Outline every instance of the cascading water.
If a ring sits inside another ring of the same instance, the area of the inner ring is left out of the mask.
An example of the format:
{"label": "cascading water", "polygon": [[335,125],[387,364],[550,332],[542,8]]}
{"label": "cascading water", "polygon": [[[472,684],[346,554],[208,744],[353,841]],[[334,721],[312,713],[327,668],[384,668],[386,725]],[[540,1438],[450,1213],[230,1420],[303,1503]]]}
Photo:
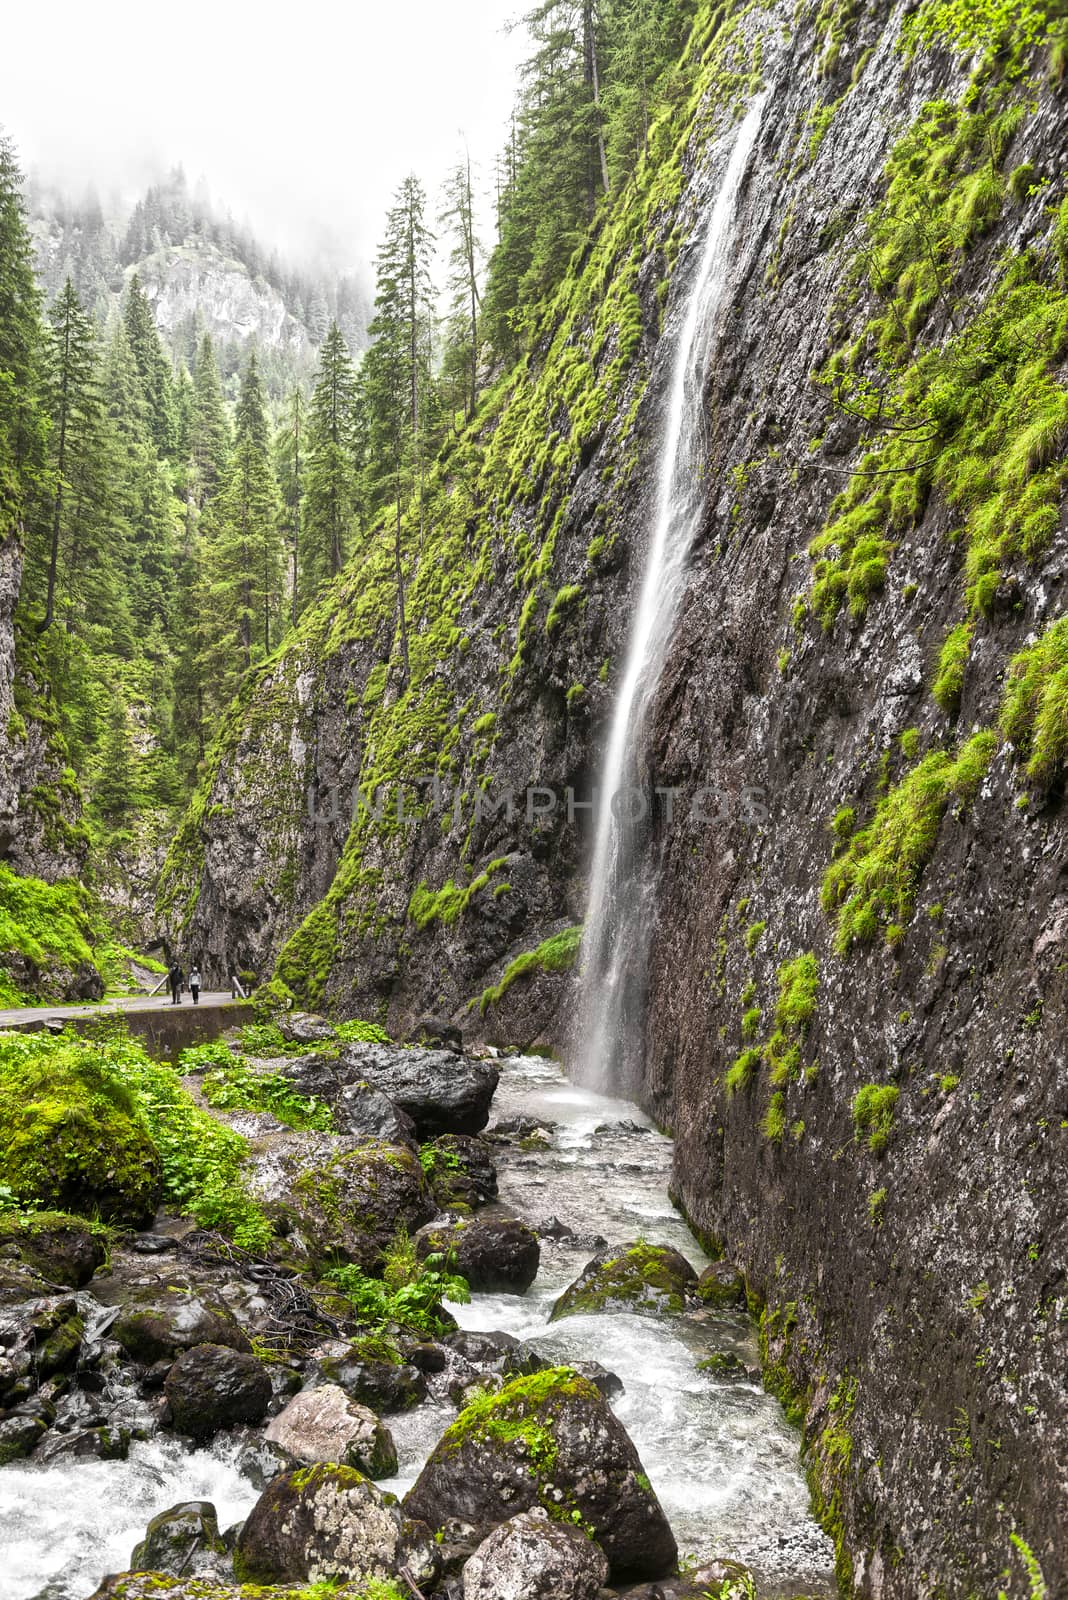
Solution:
{"label": "cascading water", "polygon": [[635,832],[628,815],[628,787],[634,775],[641,732],[657,687],[684,585],[690,551],[698,527],[706,492],[702,478],[703,390],[718,308],[728,279],[737,197],[760,126],[766,95],[755,100],[739,127],[711,214],[675,346],[648,555],[598,787],[598,806],[583,954],[582,997],[574,1049],[575,1075],[596,1089],[620,1088],[616,1069],[625,1018],[628,974],[641,966],[639,943],[649,926],[651,884],[638,867]]}

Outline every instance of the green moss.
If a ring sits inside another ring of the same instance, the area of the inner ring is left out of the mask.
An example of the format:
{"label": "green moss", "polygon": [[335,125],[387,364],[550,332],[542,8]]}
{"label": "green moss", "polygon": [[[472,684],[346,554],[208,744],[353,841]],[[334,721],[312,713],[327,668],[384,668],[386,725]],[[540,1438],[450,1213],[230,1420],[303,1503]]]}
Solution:
{"label": "green moss", "polygon": [[899,1097],[899,1089],[893,1085],[880,1085],[868,1084],[857,1090],[852,1103],[852,1115],[857,1139],[866,1136],[869,1147],[874,1153],[881,1153],[887,1145],[893,1128],[895,1111]]}
{"label": "green moss", "polygon": [[942,750],[931,751],[879,801],[872,821],[852,838],[846,851],[828,865],[821,891],[821,904],[835,922],[835,951],[845,955],[858,943],[871,942],[879,931],[907,924],[912,914],[917,887],[924,868],[935,847],[944,812],[952,800],[966,806],[979,788],[997,744],[996,734],[988,731],[973,735],[953,756]]}
{"label": "green moss", "polygon": [[46,883],[35,877],[20,877],[4,864],[0,864],[0,962],[5,955],[22,957],[34,971],[29,998],[47,999],[55,996],[55,971],[70,972],[84,964],[92,964],[93,954],[91,942],[94,936],[91,899],[81,882]]}
{"label": "green moss", "polygon": [[558,628],[583,599],[583,591],[581,586],[572,584],[561,587],[557,592],[552,602],[546,619],[545,628],[546,633],[551,634]]}
{"label": "green moss", "polygon": [[534,949],[522,953],[508,965],[498,983],[485,989],[479,999],[468,1002],[469,1008],[477,1004],[480,1015],[485,1015],[491,1006],[498,1004],[510,987],[519,979],[543,972],[555,972],[569,970],[577,958],[582,936],[582,926],[574,926],[551,936]]}
{"label": "green moss", "polygon": [[746,951],[751,957],[755,952],[756,948],[766,928],[766,921],[754,921],[747,927],[744,937]]}
{"label": "green moss", "polygon": [[1045,789],[1062,776],[1068,764],[1068,618],[1062,618],[1049,626],[1036,643],[1019,652],[1012,660],[1000,714],[1000,727],[1005,738],[1011,742],[1029,777],[1040,788]]}
{"label": "green moss", "polygon": [[507,865],[508,857],[502,857],[493,861],[467,886],[459,887],[450,880],[436,893],[430,891],[422,881],[413,892],[408,905],[408,916],[418,927],[423,928],[436,921],[446,926],[452,925],[463,915],[474,896],[487,887],[494,875]]}
{"label": "green moss", "polygon": [[743,1051],[734,1061],[725,1076],[725,1087],[729,1097],[749,1084],[758,1072],[763,1058],[761,1049],[750,1048]]}
{"label": "green moss", "polygon": [[574,1314],[596,1314],[613,1307],[621,1307],[636,1312],[677,1313],[686,1309],[685,1280],[679,1273],[673,1251],[640,1240],[587,1270],[583,1278],[563,1292],[554,1307],[551,1320]]}
{"label": "green moss", "polygon": [[785,1096],[781,1091],[777,1091],[772,1096],[765,1113],[761,1126],[764,1136],[775,1143],[781,1143],[786,1130],[786,1107]]}
{"label": "green moss", "polygon": [[111,1022],[93,1043],[74,1035],[12,1034],[0,1038],[0,1085],[4,1090],[0,1113],[6,1132],[7,1151],[0,1161],[0,1179],[21,1199],[141,1222],[160,1197],[171,1210],[226,1233],[249,1248],[263,1248],[272,1232],[263,1212],[248,1197],[242,1171],[248,1147],[246,1142],[197,1107],[172,1068],[151,1058]]}

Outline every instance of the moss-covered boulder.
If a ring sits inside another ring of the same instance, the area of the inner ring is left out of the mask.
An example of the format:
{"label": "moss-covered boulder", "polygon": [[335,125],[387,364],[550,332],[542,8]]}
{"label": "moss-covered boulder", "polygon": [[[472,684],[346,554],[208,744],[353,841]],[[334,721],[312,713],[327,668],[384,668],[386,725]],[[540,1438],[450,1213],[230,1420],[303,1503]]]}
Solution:
{"label": "moss-covered boulder", "polygon": [[473,1210],[496,1198],[498,1191],[497,1171],[489,1144],[481,1138],[462,1135],[444,1135],[423,1145],[421,1155],[435,1201],[442,1211],[460,1209]]}
{"label": "moss-covered boulder", "polygon": [[717,1261],[710,1264],[699,1276],[695,1288],[698,1299],[705,1305],[721,1309],[744,1308],[746,1304],[746,1289],[744,1276],[738,1268],[726,1261]]}
{"label": "moss-covered boulder", "polygon": [[353,1263],[366,1271],[374,1271],[401,1226],[413,1233],[437,1213],[418,1155],[410,1147],[374,1139],[355,1139],[310,1132],[295,1132],[273,1138],[268,1150],[255,1160],[250,1186],[253,1192],[300,1241],[312,1261]]}
{"label": "moss-covered boulder", "polygon": [[353,1466],[373,1479],[392,1477],[398,1471],[398,1457],[392,1435],[370,1409],[350,1399],[338,1384],[326,1384],[303,1390],[291,1398],[281,1412],[270,1421],[265,1437],[280,1446],[299,1463],[333,1462]]}
{"label": "moss-covered boulder", "polygon": [[39,1058],[22,1051],[0,1061],[0,1180],[22,1204],[65,1211],[75,1208],[113,1222],[141,1226],[152,1220],[161,1192],[161,1160],[129,1090],[107,1071],[101,1056],[89,1045],[74,1044]]}
{"label": "moss-covered boulder", "polygon": [[187,1501],[162,1511],[148,1522],[144,1539],[134,1548],[130,1558],[130,1567],[133,1571],[167,1573],[190,1577],[208,1577],[229,1576],[229,1556],[219,1531],[216,1509],[210,1501]]}
{"label": "moss-covered boulder", "polygon": [[250,1353],[222,1345],[204,1343],[197,1345],[179,1355],[167,1375],[164,1388],[176,1430],[198,1440],[210,1438],[216,1433],[239,1422],[259,1423],[265,1415],[273,1392],[267,1368]]}
{"label": "moss-covered boulder", "polygon": [[269,1484],[242,1527],[235,1553],[235,1571],[242,1581],[265,1583],[301,1583],[329,1580],[387,1579],[407,1566],[418,1587],[431,1587],[441,1566],[429,1530],[405,1519],[394,1496],[384,1496],[368,1478],[349,1466],[321,1464],[280,1475]]}
{"label": "moss-covered boulder", "polygon": [[66,1213],[50,1211],[0,1214],[0,1255],[21,1260],[47,1281],[69,1287],[83,1287],[105,1259],[105,1246],[98,1232],[85,1219]]}
{"label": "moss-covered boulder", "polygon": [[110,1335],[132,1358],[147,1365],[163,1360],[173,1360],[182,1352],[204,1343],[246,1352],[252,1350],[249,1339],[227,1307],[206,1297],[187,1284],[172,1281],[135,1289],[126,1300]]}
{"label": "moss-covered boulder", "polygon": [[467,1219],[430,1226],[419,1235],[416,1249],[421,1260],[435,1253],[445,1256],[454,1270],[466,1279],[472,1290],[491,1293],[522,1293],[533,1283],[539,1267],[540,1247],[536,1233],[519,1219],[497,1217],[489,1219]]}
{"label": "moss-covered boulder", "polygon": [[637,1241],[632,1244],[605,1248],[590,1261],[579,1276],[556,1300],[550,1320],[574,1314],[625,1311],[649,1315],[681,1312],[692,1302],[697,1279],[695,1269],[680,1253],[669,1247]]}
{"label": "moss-covered boulder", "polygon": [[360,1339],[349,1342],[336,1341],[322,1347],[318,1360],[318,1370],[324,1379],[341,1387],[349,1398],[377,1413],[394,1414],[412,1409],[427,1396],[427,1383],[423,1371],[403,1360],[397,1350],[379,1339]]}
{"label": "moss-covered boulder", "polygon": [[677,1554],[675,1540],[633,1444],[595,1385],[569,1367],[558,1367],[511,1381],[496,1394],[481,1397],[466,1408],[442,1437],[404,1503],[408,1513],[440,1530],[450,1518],[472,1525],[485,1534],[522,1511],[541,1506],[556,1520],[587,1525],[607,1556],[614,1581],[657,1577],[673,1569]]}
{"label": "moss-covered boulder", "polygon": [[180,1577],[158,1572],[127,1572],[106,1577],[89,1600],[326,1600],[327,1595],[333,1600],[411,1600],[411,1590],[401,1581],[370,1580],[325,1590],[320,1586],[250,1587],[246,1585],[184,1575]]}

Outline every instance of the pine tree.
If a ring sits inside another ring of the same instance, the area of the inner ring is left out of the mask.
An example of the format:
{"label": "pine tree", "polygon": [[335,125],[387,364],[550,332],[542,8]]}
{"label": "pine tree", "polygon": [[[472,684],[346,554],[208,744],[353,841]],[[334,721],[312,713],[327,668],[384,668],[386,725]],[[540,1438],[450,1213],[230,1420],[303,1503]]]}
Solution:
{"label": "pine tree", "polygon": [[146,400],[151,435],[160,455],[173,456],[177,450],[178,420],[176,414],[170,365],[161,345],[150,305],[136,273],[131,278],[125,297],[124,318],[128,339]]}
{"label": "pine tree", "polygon": [[299,612],[298,588],[300,563],[302,556],[302,518],[307,445],[306,430],[306,405],[299,385],[293,389],[284,422],[276,434],[274,447],[275,467],[282,503],[289,558],[290,620],[295,625]]}
{"label": "pine tree", "polygon": [[227,471],[230,449],[230,428],[225,409],[213,345],[209,335],[205,334],[198,347],[194,374],[190,448],[194,470],[192,490],[198,508],[217,493]]}
{"label": "pine tree", "polygon": [[26,495],[43,468],[45,453],[45,420],[39,401],[39,372],[42,350],[39,297],[34,277],[32,248],[25,222],[21,176],[10,140],[0,135],[0,539],[6,536],[9,525],[22,519]]}
{"label": "pine tree", "polygon": [[450,323],[442,365],[444,382],[460,390],[466,415],[469,420],[477,407],[479,355],[478,322],[481,300],[478,281],[481,253],[475,222],[475,204],[470,156],[466,151],[464,159],[455,166],[445,185],[446,208],[440,221],[449,227],[452,239],[449,284],[452,295]]}
{"label": "pine tree", "polygon": [[[48,394],[53,422],[53,479],[45,569],[45,608],[38,632],[46,633],[55,619],[60,572],[61,546],[64,533],[73,523],[75,533],[100,506],[95,475],[101,465],[103,404],[97,381],[94,325],[81,306],[70,278],[52,311],[48,374]],[[72,506],[79,515],[72,519]]]}
{"label": "pine tree", "polygon": [[127,709],[120,696],[116,693],[112,699],[93,786],[93,800],[102,819],[113,829],[121,828],[137,804],[134,763],[129,734]]}
{"label": "pine tree", "polygon": [[425,443],[423,432],[431,374],[428,329],[433,323],[433,292],[429,268],[434,239],[425,221],[425,195],[418,178],[409,174],[387,216],[386,232],[376,260],[376,313],[369,330],[373,342],[363,361],[368,417],[369,455],[372,465],[371,495],[377,505],[393,500],[395,566],[398,600],[398,626],[405,677],[409,671],[401,529],[404,505],[414,491],[421,492]]}
{"label": "pine tree", "polygon": [[298,609],[303,610],[341,569],[347,553],[356,503],[357,462],[355,456],[358,396],[356,374],[344,339],[334,322],[321,346],[319,372],[309,409],[301,548],[298,570]]}
{"label": "pine tree", "polygon": [[242,673],[261,655],[270,651],[275,620],[281,612],[283,585],[278,493],[270,458],[266,401],[254,353],[245,370],[235,420],[235,438],[227,482],[204,516],[205,538],[202,573],[203,591],[204,671],[216,704],[230,697]]}

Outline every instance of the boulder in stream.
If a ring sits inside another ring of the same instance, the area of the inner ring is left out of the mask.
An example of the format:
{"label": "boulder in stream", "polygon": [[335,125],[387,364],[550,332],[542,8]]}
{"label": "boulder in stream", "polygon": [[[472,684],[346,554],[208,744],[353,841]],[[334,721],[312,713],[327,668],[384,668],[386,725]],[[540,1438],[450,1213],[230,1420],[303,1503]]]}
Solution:
{"label": "boulder in stream", "polygon": [[413,1119],[419,1140],[428,1139],[444,1133],[476,1134],[486,1127],[492,1100],[499,1078],[498,1069],[489,1062],[458,1056],[449,1051],[354,1043],[343,1048],[339,1064],[351,1081],[364,1080],[383,1091]]}
{"label": "boulder in stream", "polygon": [[216,1509],[209,1501],[188,1501],[176,1505],[156,1515],[148,1524],[144,1538],[134,1549],[130,1558],[130,1569],[139,1572],[155,1572],[196,1577],[229,1576],[229,1557],[219,1530]]}
{"label": "boulder in stream", "polygon": [[496,1528],[472,1555],[463,1570],[463,1600],[557,1600],[564,1595],[569,1600],[596,1600],[608,1576],[608,1563],[602,1550],[581,1528],[551,1520],[544,1509],[538,1508],[514,1517]]}
{"label": "boulder in stream", "polygon": [[729,1559],[719,1559],[655,1584],[643,1585],[628,1592],[627,1600],[707,1600],[710,1594],[718,1600],[751,1600],[757,1592],[752,1574],[746,1566]]}
{"label": "boulder in stream", "polygon": [[404,1502],[407,1512],[438,1530],[452,1517],[488,1533],[518,1513],[540,1506],[562,1521],[586,1523],[608,1559],[613,1581],[659,1577],[673,1569],[677,1555],[675,1539],[630,1438],[595,1385],[568,1367],[559,1367],[510,1381],[497,1394],[484,1396],[467,1407],[444,1434]]}
{"label": "boulder in stream", "polygon": [[420,1260],[436,1253],[447,1257],[455,1271],[465,1278],[473,1291],[491,1293],[523,1293],[536,1278],[540,1257],[540,1247],[536,1233],[518,1218],[489,1218],[462,1219],[455,1222],[432,1225],[421,1232],[415,1244]]}
{"label": "boulder in stream", "polygon": [[279,1445],[300,1463],[335,1462],[355,1467],[370,1478],[392,1477],[398,1470],[398,1458],[392,1435],[372,1411],[349,1398],[338,1384],[325,1384],[296,1394],[266,1428],[266,1438]]}
{"label": "boulder in stream", "polygon": [[640,1240],[630,1244],[605,1248],[590,1261],[579,1276],[555,1301],[550,1321],[569,1315],[619,1310],[652,1315],[683,1311],[693,1300],[697,1274],[691,1264],[678,1252],[667,1246],[650,1244]]}
{"label": "boulder in stream", "polygon": [[77,1288],[85,1286],[105,1259],[105,1247],[99,1235],[85,1219],[62,1212],[12,1213],[0,1217],[0,1250],[4,1255],[13,1254],[50,1283]]}
{"label": "boulder in stream", "polygon": [[291,1131],[276,1135],[256,1158],[250,1178],[250,1191],[292,1229],[296,1229],[311,1259],[322,1261],[343,1260],[370,1271],[380,1264],[383,1253],[402,1226],[413,1233],[437,1211],[416,1153],[409,1146],[376,1139],[345,1138],[307,1131]]}
{"label": "boulder in stream", "polygon": [[729,1262],[720,1260],[712,1263],[704,1269],[697,1281],[696,1288],[697,1297],[703,1304],[717,1308],[746,1308],[746,1289],[744,1276],[740,1270]]}
{"label": "boulder in stream", "polygon": [[165,1380],[164,1389],[176,1430],[198,1440],[206,1439],[237,1422],[260,1422],[265,1415],[272,1396],[272,1386],[267,1368],[251,1354],[225,1346],[204,1343],[185,1351],[175,1362]]}
{"label": "boulder in stream", "polygon": [[348,1342],[339,1340],[320,1346],[315,1359],[318,1371],[324,1379],[341,1387],[349,1398],[377,1413],[394,1414],[412,1409],[427,1396],[427,1384],[423,1371],[401,1360],[398,1351],[381,1340],[364,1338]]}
{"label": "boulder in stream", "polygon": [[244,1583],[303,1583],[334,1579],[346,1581],[368,1578],[387,1579],[407,1565],[418,1587],[431,1587],[441,1567],[429,1530],[405,1518],[393,1496],[385,1497],[368,1478],[349,1466],[320,1464],[281,1475],[268,1485],[242,1527],[235,1551],[235,1572]]}
{"label": "boulder in stream", "polygon": [[235,1350],[248,1352],[252,1349],[248,1337],[225,1305],[197,1292],[187,1283],[176,1281],[136,1287],[127,1296],[110,1335],[133,1359],[148,1365],[167,1359],[173,1360],[181,1352],[200,1344],[223,1345]]}
{"label": "boulder in stream", "polygon": [[423,1145],[421,1158],[427,1171],[434,1199],[443,1212],[459,1208],[473,1210],[495,1199],[498,1192],[497,1170],[488,1143],[480,1137],[450,1134],[441,1136]]}

